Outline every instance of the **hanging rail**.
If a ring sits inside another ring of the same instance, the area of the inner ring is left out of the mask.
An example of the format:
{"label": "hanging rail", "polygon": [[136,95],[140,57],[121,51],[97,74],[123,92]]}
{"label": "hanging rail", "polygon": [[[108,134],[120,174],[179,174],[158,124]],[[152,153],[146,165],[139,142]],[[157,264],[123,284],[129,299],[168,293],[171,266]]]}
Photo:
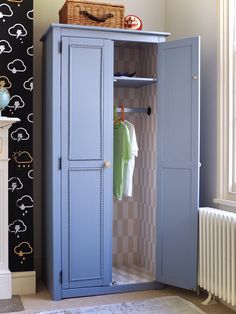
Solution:
{"label": "hanging rail", "polygon": [[[124,107],[124,112],[131,113],[146,113],[147,115],[151,115],[151,108],[150,106],[146,108],[130,108]],[[117,112],[121,112],[121,108],[117,107]]]}

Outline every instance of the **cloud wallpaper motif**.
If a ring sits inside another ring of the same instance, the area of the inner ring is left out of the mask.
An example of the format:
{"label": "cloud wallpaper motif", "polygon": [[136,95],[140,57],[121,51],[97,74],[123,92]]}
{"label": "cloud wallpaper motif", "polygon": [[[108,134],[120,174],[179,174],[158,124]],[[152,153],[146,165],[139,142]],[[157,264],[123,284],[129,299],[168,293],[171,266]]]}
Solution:
{"label": "cloud wallpaper motif", "polygon": [[33,211],[34,207],[33,194],[33,123],[33,0],[0,0],[0,80],[8,90],[11,96],[9,105],[3,111],[1,115],[11,117],[19,117],[21,122],[13,125],[9,133],[9,181],[8,185],[9,195],[9,267],[11,271],[30,271],[34,269],[33,225]]}

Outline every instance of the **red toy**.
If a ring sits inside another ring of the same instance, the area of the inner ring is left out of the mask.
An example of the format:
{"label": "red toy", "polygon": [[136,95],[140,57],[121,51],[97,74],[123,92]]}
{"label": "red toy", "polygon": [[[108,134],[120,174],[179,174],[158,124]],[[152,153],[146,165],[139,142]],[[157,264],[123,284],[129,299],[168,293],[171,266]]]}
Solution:
{"label": "red toy", "polygon": [[126,29],[141,30],[142,30],[142,22],[140,18],[134,15],[127,15],[124,19],[124,26]]}

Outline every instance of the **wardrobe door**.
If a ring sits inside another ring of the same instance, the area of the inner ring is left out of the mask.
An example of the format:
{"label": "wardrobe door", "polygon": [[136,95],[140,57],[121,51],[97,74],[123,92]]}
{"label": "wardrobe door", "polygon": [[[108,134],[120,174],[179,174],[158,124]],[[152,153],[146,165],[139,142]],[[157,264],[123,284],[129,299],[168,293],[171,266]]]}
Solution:
{"label": "wardrobe door", "polygon": [[62,172],[62,283],[62,289],[102,286],[109,285],[111,281],[111,242],[112,176],[112,169],[109,164],[112,160],[112,98],[113,68],[112,55],[113,47],[111,41],[107,40],[66,37],[62,39],[62,65],[61,88],[62,96],[61,119],[61,131],[62,147],[62,158],[61,162]]}
{"label": "wardrobe door", "polygon": [[182,288],[195,290],[197,286],[198,244],[199,170],[199,84],[200,80],[199,73],[199,37],[158,44],[158,144],[157,155],[158,159],[157,184],[158,193],[157,200],[157,281]]}

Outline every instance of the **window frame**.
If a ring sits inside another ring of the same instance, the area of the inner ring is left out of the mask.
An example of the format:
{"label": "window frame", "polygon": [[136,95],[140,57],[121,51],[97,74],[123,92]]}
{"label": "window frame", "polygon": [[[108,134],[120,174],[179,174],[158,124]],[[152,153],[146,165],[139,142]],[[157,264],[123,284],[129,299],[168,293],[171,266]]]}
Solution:
{"label": "window frame", "polygon": [[[236,122],[233,117],[236,116],[236,88],[234,88],[236,80],[236,75],[233,75],[233,68],[235,65],[234,58],[236,60],[236,56],[233,58],[233,40],[234,34],[233,30],[234,24],[234,16],[233,14],[236,0],[219,0],[219,42],[218,65],[218,135],[218,168],[217,183],[218,181],[217,192],[218,198],[214,200],[217,203],[226,203],[235,206],[236,204],[236,141],[234,129],[236,126]],[[233,92],[235,93],[235,103],[234,105]]]}

